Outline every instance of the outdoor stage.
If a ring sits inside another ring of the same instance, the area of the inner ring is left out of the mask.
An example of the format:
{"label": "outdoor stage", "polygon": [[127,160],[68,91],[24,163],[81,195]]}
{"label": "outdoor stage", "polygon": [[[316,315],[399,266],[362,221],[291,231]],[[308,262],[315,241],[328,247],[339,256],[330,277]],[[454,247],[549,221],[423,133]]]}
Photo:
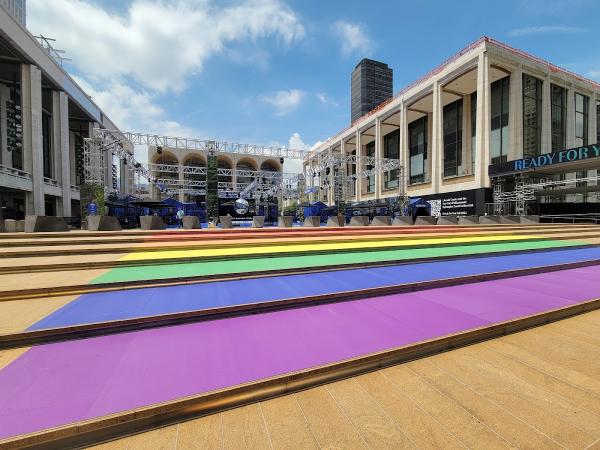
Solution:
{"label": "outdoor stage", "polygon": [[[191,231],[24,234],[0,234],[0,435],[0,445],[84,445],[239,406],[345,378],[597,309],[600,305],[600,227],[589,225],[541,225],[330,228]],[[584,433],[553,440],[557,444],[583,448],[600,438],[600,411],[562,419]],[[596,382],[582,387],[598,398],[598,364],[591,362],[581,371]],[[432,377],[437,371],[424,361],[410,364]],[[598,337],[586,337],[583,347],[598,350]]]}

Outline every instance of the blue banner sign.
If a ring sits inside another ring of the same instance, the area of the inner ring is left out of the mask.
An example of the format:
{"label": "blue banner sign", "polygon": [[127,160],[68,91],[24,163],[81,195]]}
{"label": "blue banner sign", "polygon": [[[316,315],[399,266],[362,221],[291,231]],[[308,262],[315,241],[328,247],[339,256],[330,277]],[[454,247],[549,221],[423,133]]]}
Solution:
{"label": "blue banner sign", "polygon": [[564,150],[559,152],[544,154],[538,156],[509,161],[505,163],[490,165],[488,168],[488,174],[492,176],[525,171],[529,171],[544,167],[590,159],[600,157],[600,144],[596,144],[587,146]]}

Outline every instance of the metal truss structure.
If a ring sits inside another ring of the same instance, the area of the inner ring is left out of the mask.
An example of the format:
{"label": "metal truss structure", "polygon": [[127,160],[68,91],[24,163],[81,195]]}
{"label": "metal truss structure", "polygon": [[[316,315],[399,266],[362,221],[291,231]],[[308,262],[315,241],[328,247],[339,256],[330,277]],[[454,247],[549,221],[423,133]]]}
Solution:
{"label": "metal truss structure", "polygon": [[[273,171],[259,171],[240,169],[217,168],[217,176],[226,176],[233,177],[234,175],[239,178],[259,178],[265,180],[275,180],[285,175],[281,172]],[[156,174],[159,173],[179,173],[180,166],[184,175],[194,175],[207,176],[207,170],[206,166],[182,166],[166,164],[149,164],[150,171]],[[284,174],[287,175],[297,175],[295,174]]]}
{"label": "metal truss structure", "polygon": [[133,145],[144,145],[168,148],[190,150],[207,151],[211,150],[222,153],[227,153],[245,155],[271,157],[294,159],[304,159],[308,152],[307,150],[292,149],[283,147],[257,145],[253,144],[244,144],[213,140],[204,140],[191,138],[167,136],[130,132],[118,132],[98,128],[94,130],[94,136],[100,138],[107,136],[109,137],[117,133]]}
{"label": "metal truss structure", "polygon": [[561,180],[545,180],[535,183],[526,183],[520,180],[516,182],[515,191],[505,192],[502,189],[502,181],[498,180],[494,182],[494,190],[493,194],[494,208],[494,214],[499,214],[503,213],[504,205],[510,204],[514,204],[514,215],[527,215],[527,203],[536,199],[536,192],[574,185],[585,183],[594,183],[598,184],[600,181],[600,175],[590,177],[569,179]]}
{"label": "metal truss structure", "polygon": [[[167,174],[179,174],[180,169],[186,175],[197,175],[203,177],[207,176],[207,168],[202,166],[182,166],[170,164],[150,164],[148,169],[136,160],[133,154],[134,145],[145,145],[175,149],[179,149],[306,160],[310,153],[306,150],[301,150],[279,147],[232,143],[214,140],[204,140],[95,128],[91,137],[84,140],[84,177],[86,183],[106,185],[104,167],[106,158],[111,154],[118,156],[125,164],[132,180],[142,177],[159,187],[162,193],[169,195],[182,192],[197,195],[204,195],[206,190],[206,181],[186,177],[182,180],[163,176]],[[380,172],[395,170],[403,173],[399,160],[362,156],[329,154],[317,156],[318,162],[317,166],[306,167],[304,174],[288,174],[280,172],[231,169],[219,168],[216,173],[220,177],[235,177],[261,181],[257,188],[253,189],[252,196],[283,196],[287,198],[299,198],[301,194],[300,186],[306,179],[318,176],[328,168],[338,168],[336,177],[330,180],[335,183],[347,184],[359,178],[365,178]],[[219,182],[219,192],[229,196],[240,195],[249,183],[235,183]],[[347,164],[355,164],[362,169],[351,175],[345,175]]]}
{"label": "metal truss structure", "polygon": [[354,175],[348,175],[348,177],[361,178],[370,176],[377,172],[385,172],[400,168],[400,161],[396,159],[378,158],[365,156],[332,154],[318,155],[317,164],[307,168],[305,172],[305,176],[316,176],[328,168],[350,164],[355,164],[361,167],[371,166],[372,169],[359,171]]}

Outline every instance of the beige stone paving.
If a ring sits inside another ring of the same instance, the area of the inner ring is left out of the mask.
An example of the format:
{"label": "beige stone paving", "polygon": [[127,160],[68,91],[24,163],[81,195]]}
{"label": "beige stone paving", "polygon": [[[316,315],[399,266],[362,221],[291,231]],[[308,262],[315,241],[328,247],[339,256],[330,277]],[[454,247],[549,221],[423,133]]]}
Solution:
{"label": "beige stone paving", "polygon": [[533,329],[288,395],[120,439],[94,448],[134,450],[141,449],[178,449],[265,448],[282,449],[327,448],[353,449],[358,448],[420,448],[424,449],[493,448],[545,448],[600,449],[600,371],[589,361],[591,348],[599,339],[594,329],[600,322],[600,310]]}
{"label": "beige stone paving", "polygon": [[0,302],[0,335],[20,332],[25,330],[29,327],[43,318],[69,303],[79,296],[71,296],[51,297],[35,299],[6,301]]}

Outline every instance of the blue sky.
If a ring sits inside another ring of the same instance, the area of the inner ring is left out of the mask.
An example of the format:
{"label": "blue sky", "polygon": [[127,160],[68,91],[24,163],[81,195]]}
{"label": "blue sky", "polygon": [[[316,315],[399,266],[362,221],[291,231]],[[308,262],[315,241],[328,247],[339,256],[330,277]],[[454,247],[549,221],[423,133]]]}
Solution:
{"label": "blue sky", "polygon": [[56,38],[58,44],[73,60],[66,67],[121,129],[297,147],[313,144],[335,134],[350,123],[349,77],[354,66],[364,56],[387,62],[394,69],[394,92],[399,90],[480,36],[488,35],[588,77],[600,80],[600,50],[597,23],[600,12],[600,0],[561,0],[449,1],[435,0],[372,2],[359,1],[197,0],[136,0],[132,1],[70,0],[28,0],[28,21],[30,31]]}

